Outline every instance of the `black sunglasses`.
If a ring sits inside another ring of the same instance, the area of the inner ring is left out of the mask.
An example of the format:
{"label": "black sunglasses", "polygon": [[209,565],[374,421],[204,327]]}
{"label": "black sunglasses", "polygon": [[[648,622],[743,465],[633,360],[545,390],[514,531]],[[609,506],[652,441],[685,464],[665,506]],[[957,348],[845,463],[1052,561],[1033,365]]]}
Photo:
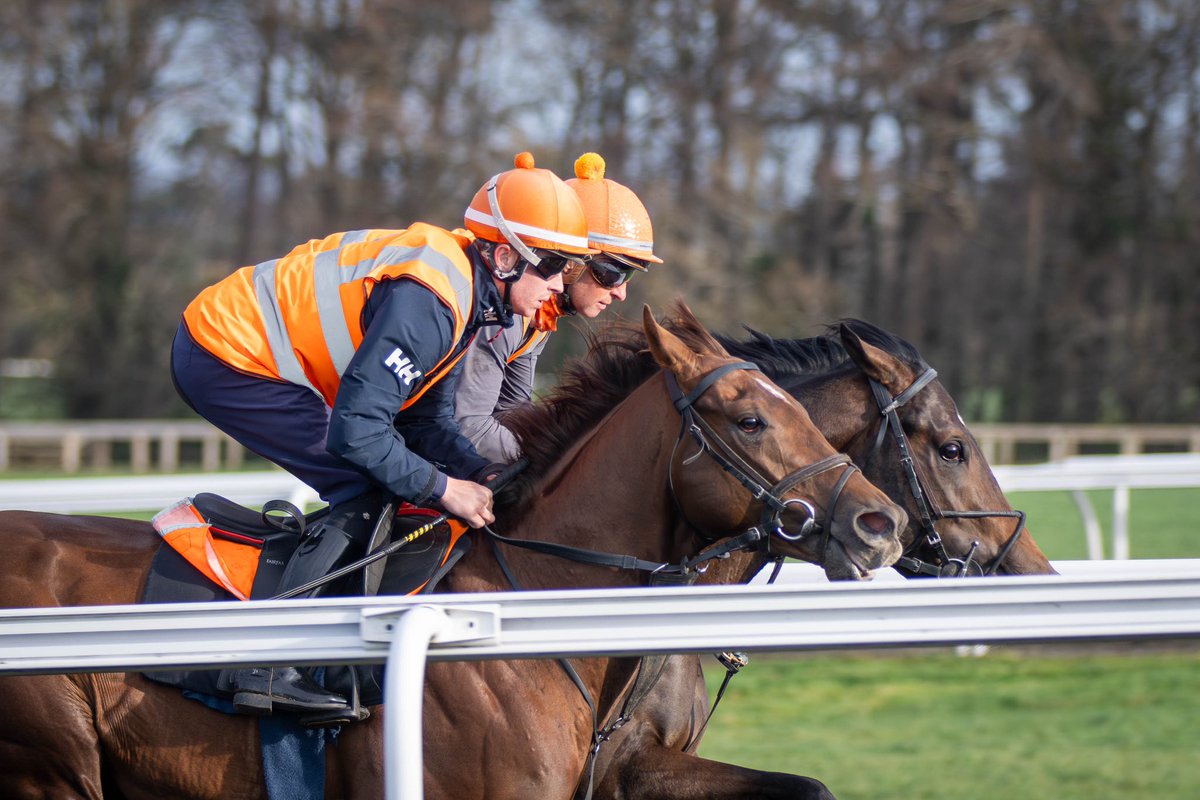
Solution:
{"label": "black sunglasses", "polygon": [[534,251],[540,258],[538,265],[527,262],[542,279],[549,281],[573,264],[582,262],[580,258],[567,256],[559,253]]}
{"label": "black sunglasses", "polygon": [[608,289],[616,288],[627,282],[633,275],[634,269],[611,260],[602,256],[594,256],[586,262],[596,283],[602,287]]}

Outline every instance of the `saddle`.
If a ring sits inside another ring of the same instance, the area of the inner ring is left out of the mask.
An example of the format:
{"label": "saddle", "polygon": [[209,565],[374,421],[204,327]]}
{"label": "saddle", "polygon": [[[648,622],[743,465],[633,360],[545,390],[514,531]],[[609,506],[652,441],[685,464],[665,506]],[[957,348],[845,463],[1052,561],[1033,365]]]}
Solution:
{"label": "saddle", "polygon": [[[174,504],[155,516],[153,523],[163,539],[151,567],[141,602],[145,603],[230,601],[274,598],[283,571],[305,532],[329,513],[326,507],[306,516],[287,501],[269,501],[260,513],[216,494],[202,493]],[[406,546],[326,586],[324,596],[405,595],[430,592],[469,549],[471,542],[464,524],[453,520],[439,522]],[[387,504],[364,552],[354,554],[355,560],[411,536],[441,515],[438,511],[401,502]],[[382,665],[325,667],[324,686],[367,706],[382,702]],[[151,680],[211,697],[230,698],[230,693],[218,683],[219,670],[196,671],[158,671],[142,673]]]}

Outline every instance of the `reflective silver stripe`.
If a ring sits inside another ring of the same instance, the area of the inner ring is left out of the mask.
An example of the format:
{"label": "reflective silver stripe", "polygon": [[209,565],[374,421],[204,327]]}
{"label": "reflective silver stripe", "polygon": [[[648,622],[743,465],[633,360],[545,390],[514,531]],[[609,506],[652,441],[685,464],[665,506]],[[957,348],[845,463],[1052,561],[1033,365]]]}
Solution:
{"label": "reflective silver stripe", "polygon": [[340,248],[318,253],[314,260],[314,287],[318,316],[326,346],[337,374],[343,375],[354,354],[355,350],[346,321],[339,290],[340,285],[348,281],[343,279],[339,265]]}
{"label": "reflective silver stripe", "polygon": [[350,244],[358,243],[366,241],[369,230],[360,230],[356,231],[346,232],[342,237],[340,246],[344,246]]}
{"label": "reflective silver stripe", "polygon": [[261,310],[268,343],[275,361],[279,376],[286,381],[307,387],[320,397],[322,396],[315,386],[309,381],[294,353],[288,332],[282,317],[275,288],[275,270],[278,259],[258,264],[253,271],[253,280],[256,298]]}
{"label": "reflective silver stripe", "polygon": [[354,355],[355,350],[345,316],[339,289],[341,285],[359,281],[367,277],[380,266],[419,261],[431,266],[447,276],[463,319],[469,320],[473,300],[471,283],[458,270],[451,259],[429,246],[413,247],[388,246],[382,249],[376,257],[345,266],[339,265],[340,249],[318,253],[314,260],[314,288],[322,333],[337,375],[343,375]]}
{"label": "reflective silver stripe", "polygon": [[652,252],[653,246],[653,241],[641,241],[628,238],[610,235],[589,231],[588,236],[589,240],[606,245],[623,247],[631,249],[637,249]]}
{"label": "reflective silver stripe", "polygon": [[[579,237],[508,220],[504,221],[513,232],[537,237],[559,244],[589,250],[586,237]],[[464,214],[465,218],[500,229],[493,216],[469,207]]]}
{"label": "reflective silver stripe", "polygon": [[470,322],[473,300],[472,282],[458,270],[452,259],[428,245],[418,247],[408,247],[390,246],[383,249],[375,260],[374,264],[399,264],[411,261],[419,261],[434,268],[446,276],[453,291],[462,318],[465,322]]}

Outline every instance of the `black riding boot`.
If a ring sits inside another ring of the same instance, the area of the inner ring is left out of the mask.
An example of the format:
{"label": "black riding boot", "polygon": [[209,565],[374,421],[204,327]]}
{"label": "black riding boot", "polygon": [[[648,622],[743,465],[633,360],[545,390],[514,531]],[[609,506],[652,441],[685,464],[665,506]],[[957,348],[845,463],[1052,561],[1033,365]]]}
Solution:
{"label": "black riding boot", "polygon": [[[354,557],[360,556],[376,524],[384,500],[379,492],[371,492],[331,508],[328,516],[313,533],[302,541],[289,562],[280,581],[279,594],[301,586],[328,574]],[[227,672],[221,676],[221,685],[227,685],[233,693],[233,702],[240,712],[255,714],[269,714],[274,710],[300,712],[341,710],[350,707],[347,699],[318,685],[302,670],[292,667],[255,667]],[[303,595],[311,597],[320,594],[324,587],[318,587]]]}

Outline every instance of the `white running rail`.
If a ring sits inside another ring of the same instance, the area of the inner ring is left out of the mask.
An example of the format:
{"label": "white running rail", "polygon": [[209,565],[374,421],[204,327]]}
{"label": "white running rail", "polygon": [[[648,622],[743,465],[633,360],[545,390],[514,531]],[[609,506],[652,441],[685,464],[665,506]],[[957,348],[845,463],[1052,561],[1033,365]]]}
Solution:
{"label": "white running rail", "polygon": [[711,652],[727,649],[759,651],[871,646],[916,646],[1200,636],[1200,567],[1184,560],[1173,574],[1110,576],[1038,576],[879,583],[505,593],[394,598],[363,598],[13,610],[0,610],[0,675],[278,664],[389,663],[388,713],[385,724],[387,800],[422,799],[420,711],[425,660],[439,660]]}

